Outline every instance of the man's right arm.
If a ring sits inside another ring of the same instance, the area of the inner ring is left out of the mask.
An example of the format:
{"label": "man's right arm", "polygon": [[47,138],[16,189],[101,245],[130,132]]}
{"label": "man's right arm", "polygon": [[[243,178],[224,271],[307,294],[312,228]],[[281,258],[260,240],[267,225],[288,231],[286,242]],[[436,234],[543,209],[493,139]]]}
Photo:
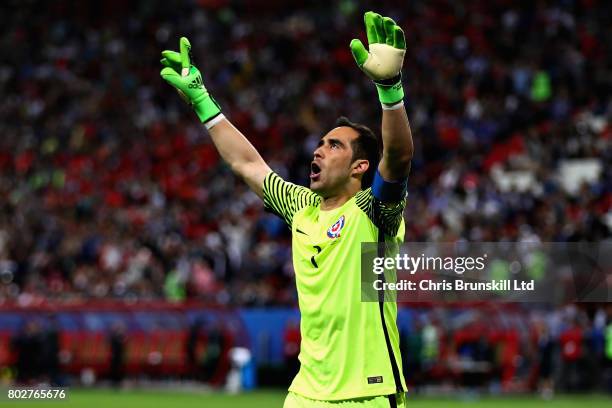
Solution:
{"label": "man's right arm", "polygon": [[219,153],[224,161],[229,165],[233,172],[242,178],[247,184],[259,197],[263,199],[263,184],[266,177],[272,170],[270,168],[246,137],[225,118],[222,119],[209,128],[209,133]]}
{"label": "man's right arm", "polygon": [[291,227],[295,213],[306,206],[316,204],[319,199],[317,195],[307,188],[284,180],[271,170],[256,150],[241,132],[234,127],[225,117],[219,115],[212,125],[207,124],[211,137],[221,156],[230,166],[234,173],[242,177],[249,186],[264,202],[265,209],[279,216]]}
{"label": "man's right arm", "polygon": [[161,62],[164,67],[160,73],[163,79],[173,86],[184,100],[191,105],[200,120],[208,130],[215,145],[223,160],[229,164],[233,172],[245,180],[248,185],[259,197],[263,199],[263,188],[264,180],[271,170],[254,147],[241,132],[232,125],[222,114],[219,106],[206,89],[203,83],[200,71],[191,64],[191,46],[188,40],[184,37],[180,39],[179,52],[167,50],[162,52],[162,58]]}

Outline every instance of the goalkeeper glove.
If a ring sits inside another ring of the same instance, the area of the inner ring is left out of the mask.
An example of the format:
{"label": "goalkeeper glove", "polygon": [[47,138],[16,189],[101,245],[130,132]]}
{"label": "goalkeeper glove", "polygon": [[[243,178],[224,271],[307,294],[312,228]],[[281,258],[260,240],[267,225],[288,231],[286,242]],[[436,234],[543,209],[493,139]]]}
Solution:
{"label": "goalkeeper glove", "polygon": [[174,51],[166,50],[162,52],[162,58],[160,62],[165,66],[160,73],[161,77],[175,88],[181,97],[189,104],[193,107],[201,122],[208,127],[212,126],[211,120],[221,116],[221,111],[218,104],[204,87],[200,71],[193,65],[191,65],[191,46],[187,38],[183,37],[180,40],[180,53]]}
{"label": "goalkeeper glove", "polygon": [[403,101],[404,94],[401,79],[401,70],[406,49],[406,44],[403,30],[391,19],[370,11],[365,13],[364,18],[369,46],[369,52],[359,39],[353,39],[350,44],[352,54],[358,65],[376,84],[380,102],[384,105],[392,105]]}

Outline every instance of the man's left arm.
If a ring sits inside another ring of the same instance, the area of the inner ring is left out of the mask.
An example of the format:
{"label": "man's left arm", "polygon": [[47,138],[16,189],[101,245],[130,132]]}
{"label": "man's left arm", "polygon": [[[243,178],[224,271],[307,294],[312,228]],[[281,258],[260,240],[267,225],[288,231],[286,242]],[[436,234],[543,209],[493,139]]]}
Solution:
{"label": "man's left arm", "polygon": [[404,180],[408,177],[410,170],[410,165],[414,150],[412,136],[408,119],[403,103],[398,108],[390,110],[383,107],[382,124],[383,154],[378,170],[383,179],[387,181],[397,181]]}
{"label": "man's left arm", "polygon": [[[403,101],[404,94],[401,78],[401,70],[406,48],[405,36],[402,30],[391,18],[382,16],[373,12],[366,12],[364,17],[369,49],[367,51],[360,40],[354,39],[350,45],[352,53],[358,65],[375,83],[383,110],[382,123],[383,154],[373,188],[375,196],[379,189],[389,190],[386,182],[397,183],[396,189],[391,186],[391,190],[402,190],[405,195],[405,183],[410,171],[410,164],[413,153],[413,142],[409,123]],[[397,193],[384,196],[391,201],[401,200]]]}

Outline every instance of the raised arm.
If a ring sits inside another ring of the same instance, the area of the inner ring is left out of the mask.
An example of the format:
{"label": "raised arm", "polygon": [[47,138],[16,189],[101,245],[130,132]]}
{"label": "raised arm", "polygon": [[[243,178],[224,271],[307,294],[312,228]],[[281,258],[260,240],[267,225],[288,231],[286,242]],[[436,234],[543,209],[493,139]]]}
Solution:
{"label": "raised arm", "polygon": [[214,143],[221,156],[230,166],[233,172],[243,179],[247,184],[259,197],[263,199],[263,185],[265,177],[272,171],[257,151],[244,135],[230,123],[227,119],[224,118],[208,130]]}
{"label": "raised arm", "polygon": [[379,172],[385,180],[393,181],[406,179],[409,174],[414,147],[408,119],[403,103],[394,110],[383,108],[382,123],[383,155],[379,167]]}
{"label": "raised arm", "polygon": [[219,106],[205,88],[199,70],[191,64],[191,46],[188,40],[184,37],[180,41],[180,52],[163,50],[161,63],[166,67],[161,70],[161,77],[172,85],[183,99],[192,106],[201,121],[208,130],[215,145],[223,160],[229,164],[233,172],[242,178],[259,197],[263,199],[263,184],[265,177],[272,171],[245,136],[228,121],[221,112]]}
{"label": "raised arm", "polygon": [[351,50],[358,65],[375,83],[383,110],[382,122],[383,155],[378,169],[384,180],[391,181],[401,181],[407,178],[413,153],[413,142],[408,119],[403,102],[404,95],[401,79],[401,70],[406,47],[404,34],[400,27],[389,17],[383,17],[373,12],[366,12],[364,17],[369,47],[368,52],[360,40],[354,39],[351,43]]}

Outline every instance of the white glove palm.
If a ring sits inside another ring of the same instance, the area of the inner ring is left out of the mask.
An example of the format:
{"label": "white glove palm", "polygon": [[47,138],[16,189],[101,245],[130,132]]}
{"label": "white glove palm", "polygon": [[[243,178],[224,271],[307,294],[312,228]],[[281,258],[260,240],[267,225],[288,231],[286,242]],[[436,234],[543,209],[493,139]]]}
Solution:
{"label": "white glove palm", "polygon": [[401,70],[406,49],[406,44],[403,31],[391,18],[382,16],[370,11],[365,13],[364,18],[369,46],[369,52],[359,39],[353,39],[350,45],[353,56],[359,67],[376,83],[380,101],[386,104],[397,103],[403,99],[403,89],[401,83]]}

